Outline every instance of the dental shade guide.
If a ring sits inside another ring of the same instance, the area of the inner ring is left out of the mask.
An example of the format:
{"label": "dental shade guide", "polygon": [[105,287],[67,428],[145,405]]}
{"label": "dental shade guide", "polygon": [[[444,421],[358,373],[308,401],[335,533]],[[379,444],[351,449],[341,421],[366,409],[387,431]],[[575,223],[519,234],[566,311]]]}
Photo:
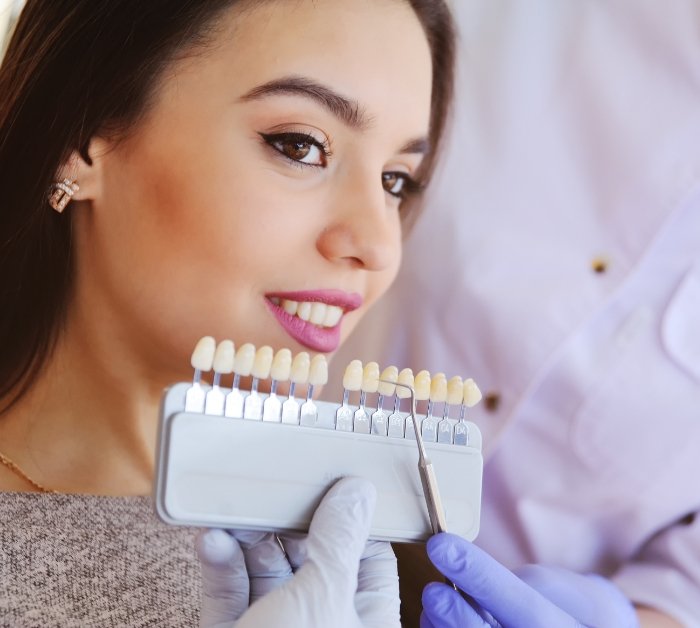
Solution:
{"label": "dental shade guide", "polygon": [[395,366],[388,366],[381,373],[377,389],[378,395],[376,411],[371,416],[371,433],[376,435],[387,436],[388,432],[388,413],[384,410],[383,406],[385,398],[393,396],[395,392],[396,387],[395,383],[398,378],[398,368]]}
{"label": "dental shade guide", "polygon": [[300,424],[308,426],[325,427],[333,430],[333,422],[319,422],[318,408],[313,400],[314,388],[322,386],[326,384],[328,380],[328,365],[325,355],[319,354],[312,357],[309,369],[308,384],[306,400],[301,406],[300,411]]}
{"label": "dental shade guide", "polygon": [[[483,462],[479,427],[466,419],[466,409],[478,403],[482,395],[473,380],[420,371],[415,377],[410,369],[390,366],[381,371],[377,362],[352,361],[344,371],[342,402],[313,400],[314,390],[328,382],[328,367],[325,355],[292,354],[290,350],[242,344],[236,352],[233,341],[204,337],[192,353],[193,381],[174,384],[163,396],[160,419],[155,492],[156,510],[162,519],[170,524],[278,531],[306,531],[316,503],[335,479],[349,474],[367,478],[375,484],[379,497],[369,537],[376,540],[403,541],[424,541],[433,531],[434,506],[424,501],[424,470],[416,475],[414,439],[437,469],[446,519],[451,531],[473,540],[478,532]],[[427,402],[425,414],[416,415],[416,401]],[[450,418],[450,406],[460,406],[459,420]],[[202,375],[213,371],[212,386],[203,383]],[[221,384],[224,377],[234,373],[230,389]],[[411,408],[401,408],[402,400],[411,397]],[[281,383],[289,386],[288,393],[278,394]],[[242,389],[242,378],[252,377],[248,386]],[[297,393],[305,385],[305,400]],[[357,391],[360,400],[351,399]]]}
{"label": "dental shade guide", "polygon": [[311,360],[308,352],[301,352],[292,359],[290,374],[290,385],[287,399],[282,403],[282,423],[299,425],[300,421],[300,405],[294,396],[297,385],[306,384],[309,378],[310,364]]}
{"label": "dental shade guide", "polygon": [[292,355],[290,349],[282,348],[274,356],[270,370],[271,386],[270,394],[265,400],[263,404],[263,421],[281,422],[282,418],[282,403],[277,394],[278,384],[288,381],[291,373],[292,359]]}
{"label": "dental shade guide", "polygon": [[185,411],[202,412],[204,409],[206,394],[204,389],[201,384],[201,379],[202,373],[210,371],[213,365],[216,346],[214,338],[210,336],[205,336],[199,340],[194,349],[191,358],[191,365],[194,370],[193,382],[191,387],[187,390],[185,402]]}

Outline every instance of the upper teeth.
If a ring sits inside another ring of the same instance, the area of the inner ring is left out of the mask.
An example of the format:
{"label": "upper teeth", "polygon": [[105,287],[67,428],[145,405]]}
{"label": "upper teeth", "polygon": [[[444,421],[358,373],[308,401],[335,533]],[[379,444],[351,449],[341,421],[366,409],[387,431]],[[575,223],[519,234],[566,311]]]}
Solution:
{"label": "upper teeth", "polygon": [[319,326],[328,327],[335,327],[341,320],[343,313],[343,309],[337,306],[329,305],[319,302],[299,302],[287,299],[272,298],[271,301],[282,308],[286,312],[291,315],[295,315],[303,320]]}

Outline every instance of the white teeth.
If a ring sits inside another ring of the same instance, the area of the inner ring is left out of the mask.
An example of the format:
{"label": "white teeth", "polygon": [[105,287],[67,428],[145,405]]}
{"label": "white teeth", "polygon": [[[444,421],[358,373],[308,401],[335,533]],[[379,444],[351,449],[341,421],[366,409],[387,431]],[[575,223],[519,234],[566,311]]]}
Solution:
{"label": "white teeth", "polygon": [[342,308],[338,306],[329,305],[319,302],[301,302],[273,297],[269,300],[280,307],[287,313],[318,326],[331,328],[336,326],[340,321],[344,312]]}
{"label": "white teeth", "polygon": [[298,302],[287,300],[282,301],[282,307],[284,311],[291,315],[296,315],[298,307]]}

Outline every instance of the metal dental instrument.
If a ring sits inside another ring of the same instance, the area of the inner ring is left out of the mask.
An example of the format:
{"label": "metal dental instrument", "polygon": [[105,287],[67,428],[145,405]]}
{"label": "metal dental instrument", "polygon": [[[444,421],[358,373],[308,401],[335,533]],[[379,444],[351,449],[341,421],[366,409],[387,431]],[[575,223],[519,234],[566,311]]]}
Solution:
{"label": "metal dental instrument", "polygon": [[[433,534],[447,531],[446,521],[433,466],[426,453],[421,430],[414,429],[419,454],[418,469]],[[400,383],[379,379],[380,382],[390,383],[408,390],[411,398],[411,417],[415,428],[416,424],[416,399],[413,387]]]}

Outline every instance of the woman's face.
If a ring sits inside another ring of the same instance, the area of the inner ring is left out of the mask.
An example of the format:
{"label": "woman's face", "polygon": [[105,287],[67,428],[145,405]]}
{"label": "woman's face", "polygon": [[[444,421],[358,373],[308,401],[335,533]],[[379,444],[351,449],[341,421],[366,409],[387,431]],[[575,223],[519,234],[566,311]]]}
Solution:
{"label": "woman's face", "polygon": [[400,0],[300,0],[296,2],[270,2],[249,11],[229,10],[211,49],[174,62],[166,72],[149,112],[127,139],[98,152],[92,208],[76,207],[77,258],[76,311],[148,359],[181,359],[183,368],[198,336],[207,335],[298,351],[333,352],[394,278],[401,258],[401,195],[405,194],[426,150],[432,78],[430,52],[423,30],[408,3]]}

